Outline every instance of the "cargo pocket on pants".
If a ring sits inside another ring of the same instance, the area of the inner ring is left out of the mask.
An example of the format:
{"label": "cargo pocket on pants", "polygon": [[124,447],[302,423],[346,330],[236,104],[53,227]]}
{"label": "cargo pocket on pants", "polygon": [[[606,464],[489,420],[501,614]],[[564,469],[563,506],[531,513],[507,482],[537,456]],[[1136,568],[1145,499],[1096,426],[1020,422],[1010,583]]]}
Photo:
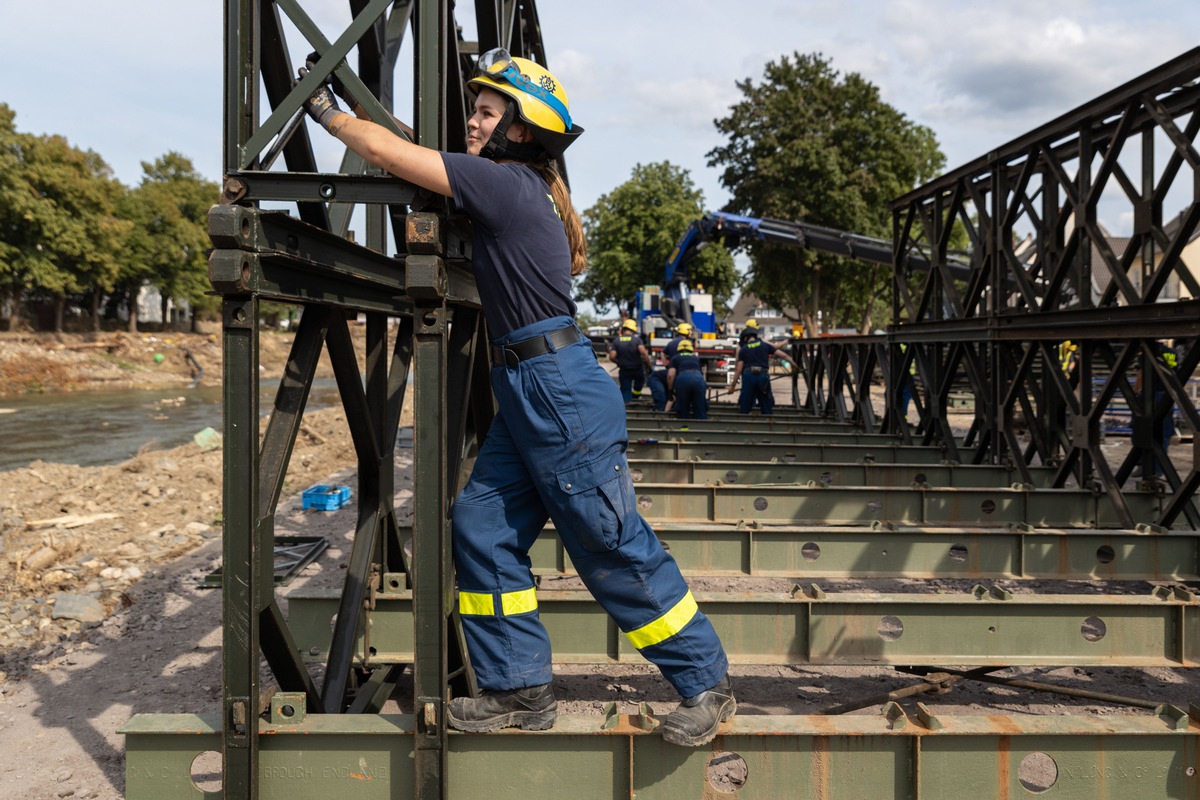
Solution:
{"label": "cargo pocket on pants", "polygon": [[[632,484],[623,454],[616,454],[560,470],[556,474],[559,488],[563,493],[563,511],[569,516],[569,533],[575,536],[584,550],[594,553],[610,551],[620,546],[625,517],[635,512]],[[566,534],[568,530],[560,530],[560,535]]]}

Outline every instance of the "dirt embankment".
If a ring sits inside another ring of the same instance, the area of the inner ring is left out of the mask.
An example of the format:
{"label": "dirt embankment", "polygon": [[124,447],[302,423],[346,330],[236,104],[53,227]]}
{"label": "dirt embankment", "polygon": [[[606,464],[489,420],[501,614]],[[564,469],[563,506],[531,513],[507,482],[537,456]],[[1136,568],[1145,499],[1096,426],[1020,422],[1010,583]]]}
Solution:
{"label": "dirt embankment", "polygon": [[[148,447],[125,463],[99,467],[82,467],[37,461],[24,468],[0,473],[0,677],[23,674],[31,663],[47,656],[117,610],[134,602],[134,587],[142,576],[218,536],[221,523],[222,450],[193,443],[166,451]],[[106,333],[82,335],[0,335],[0,397],[79,390],[184,387],[200,378],[201,383],[219,385],[221,378],[220,336],[182,333],[150,334]],[[289,466],[283,496],[295,493],[354,462],[354,454],[341,408],[307,412]],[[266,382],[281,375],[293,337],[266,331],[260,338],[261,374]],[[332,374],[324,356],[318,374]]]}

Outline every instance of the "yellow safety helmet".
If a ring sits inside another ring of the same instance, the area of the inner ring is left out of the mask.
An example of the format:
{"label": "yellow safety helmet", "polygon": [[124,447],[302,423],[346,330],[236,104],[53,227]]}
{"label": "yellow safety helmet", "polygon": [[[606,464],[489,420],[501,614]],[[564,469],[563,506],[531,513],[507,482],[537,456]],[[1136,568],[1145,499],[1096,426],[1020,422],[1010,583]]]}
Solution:
{"label": "yellow safety helmet", "polygon": [[474,93],[482,87],[487,87],[515,101],[516,111],[522,121],[529,126],[535,141],[551,155],[557,159],[584,129],[572,121],[567,94],[558,80],[544,67],[528,59],[512,56],[502,48],[495,48],[480,55],[476,65],[476,73],[467,83]]}
{"label": "yellow safety helmet", "polygon": [[637,322],[632,318],[626,318],[622,324],[622,328],[625,329],[636,332],[638,328]]}
{"label": "yellow safety helmet", "polygon": [[676,329],[679,334],[683,336],[687,336],[691,335],[692,331],[692,326],[688,323],[684,322],[679,324]]}
{"label": "yellow safety helmet", "polygon": [[678,349],[678,353],[694,353],[694,345],[689,339],[685,339],[679,342]]}
{"label": "yellow safety helmet", "polygon": [[747,328],[757,330],[759,329],[759,325],[757,319],[751,319],[747,321],[746,326]]}

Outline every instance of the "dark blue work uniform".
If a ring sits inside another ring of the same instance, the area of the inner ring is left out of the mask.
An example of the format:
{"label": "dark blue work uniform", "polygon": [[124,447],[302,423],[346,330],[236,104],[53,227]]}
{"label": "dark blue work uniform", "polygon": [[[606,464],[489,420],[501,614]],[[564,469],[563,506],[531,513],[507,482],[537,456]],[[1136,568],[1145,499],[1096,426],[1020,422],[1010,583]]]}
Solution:
{"label": "dark blue work uniform", "polygon": [[675,397],[674,410],[680,419],[707,419],[708,402],[707,397],[707,386],[700,359],[692,353],[681,352],[670,360],[669,368],[676,371],[673,385]]}
{"label": "dark blue work uniform", "polygon": [[452,508],[454,562],[457,569],[458,605],[471,659],[481,688],[494,691],[541,685],[551,682],[551,643],[539,616],[529,550],[550,519],[582,580],[640,653],[656,665],[681,696],[691,697],[720,683],[729,662],[709,620],[699,609],[676,564],[636,509],[636,495],[625,455],[627,440],[625,416],[614,382],[595,357],[589,341],[575,326],[570,296],[570,254],[563,227],[541,177],[527,166],[458,154],[443,154],[455,204],[473,219],[473,265],[491,338],[493,358],[490,377],[498,408],[471,475]]}
{"label": "dark blue work uniform", "polygon": [[761,341],[757,336],[750,336],[739,350],[737,360],[744,362],[741,377],[742,385],[739,397],[739,413],[749,414],[757,402],[762,415],[773,415],[774,400],[770,380],[769,366],[771,356],[778,349],[769,343]]}
{"label": "dark blue work uniform", "polygon": [[631,403],[634,391],[640,392],[645,382],[645,371],[644,362],[639,349],[645,344],[639,335],[624,329],[612,342],[611,350],[616,352],[616,361],[620,390],[624,403]]}
{"label": "dark blue work uniform", "polygon": [[659,368],[651,372],[646,379],[646,385],[650,389],[653,402],[653,407],[655,411],[664,411],[668,399],[667,376],[667,368]]}

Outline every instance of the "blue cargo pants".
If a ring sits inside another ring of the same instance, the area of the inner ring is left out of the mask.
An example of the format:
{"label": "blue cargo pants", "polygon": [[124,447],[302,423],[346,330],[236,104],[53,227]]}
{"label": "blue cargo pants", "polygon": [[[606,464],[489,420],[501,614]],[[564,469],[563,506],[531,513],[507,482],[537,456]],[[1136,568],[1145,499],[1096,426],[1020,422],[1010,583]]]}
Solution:
{"label": "blue cargo pants", "polygon": [[742,379],[742,386],[739,396],[739,414],[749,414],[757,402],[761,415],[773,415],[774,399],[770,381],[770,374],[765,367],[762,372],[752,373],[748,368],[743,370]]}
{"label": "blue cargo pants", "polygon": [[[586,587],[643,656],[656,665],[683,698],[715,687],[727,672],[728,660],[709,619],[701,613],[678,567],[636,508],[636,497],[625,454],[627,440],[624,407],[616,382],[597,362],[588,339],[581,334],[576,343],[509,365],[492,365],[490,376],[499,411],[489,430],[471,476],[452,508],[453,550],[457,572],[459,609],[470,655],[481,688],[494,691],[546,684],[552,680],[550,639],[539,618],[529,550],[550,519]],[[570,317],[557,317],[515,330],[495,343],[523,341],[574,324]]]}

